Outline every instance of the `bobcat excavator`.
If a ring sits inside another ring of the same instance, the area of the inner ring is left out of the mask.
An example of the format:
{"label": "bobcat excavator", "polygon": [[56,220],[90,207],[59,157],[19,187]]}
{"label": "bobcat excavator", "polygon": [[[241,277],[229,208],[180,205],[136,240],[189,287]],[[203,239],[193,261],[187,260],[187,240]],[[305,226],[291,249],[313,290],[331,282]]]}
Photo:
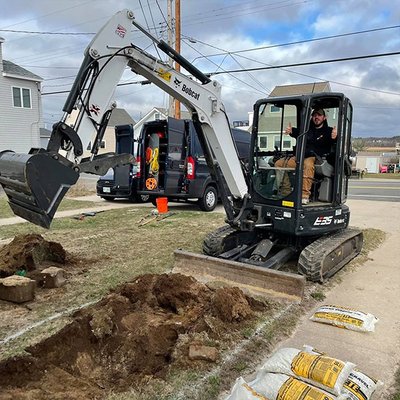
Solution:
{"label": "bobcat excavator", "polygon": [[[32,148],[28,154],[20,154],[9,151],[0,151],[0,180],[14,213],[35,224],[48,228],[63,197],[82,172],[102,175],[111,167],[132,161],[129,155],[96,154],[113,108],[111,98],[126,66],[135,74],[142,76],[185,105],[190,112],[226,213],[226,225],[207,235],[202,248],[209,259],[216,257],[226,263],[238,262],[245,270],[278,269],[290,260],[297,259],[298,272],[313,281],[322,281],[331,276],[360,252],[363,239],[361,231],[348,228],[350,217],[349,207],[345,205],[350,169],[352,107],[351,102],[342,93],[316,93],[291,97],[272,97],[259,100],[255,103],[249,163],[245,165],[239,159],[221,97],[221,85],[201,72],[166,43],[158,40],[137,23],[131,10],[122,10],[113,16],[92,40],[85,51],[84,59],[63,109],[65,113],[61,121],[54,125],[47,149]],[[306,142],[312,110],[318,107],[325,110],[329,123],[337,127],[338,137],[330,153],[318,158],[310,203],[302,206],[301,193]],[[190,74],[185,75],[130,42],[132,25],[144,33],[162,51]],[[276,158],[293,156],[298,160],[295,168],[276,168]],[[295,143],[283,133],[289,122],[300,131]],[[93,143],[90,157],[82,158],[83,150],[89,142]],[[75,109],[79,113],[72,124],[71,114]]]}

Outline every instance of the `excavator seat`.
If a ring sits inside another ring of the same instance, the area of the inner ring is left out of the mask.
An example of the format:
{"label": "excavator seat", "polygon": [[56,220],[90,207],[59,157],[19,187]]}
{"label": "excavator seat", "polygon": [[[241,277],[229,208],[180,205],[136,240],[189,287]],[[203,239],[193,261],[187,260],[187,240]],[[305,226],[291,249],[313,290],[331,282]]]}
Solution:
{"label": "excavator seat", "polygon": [[49,228],[55,213],[61,201],[68,190],[79,179],[79,172],[74,169],[72,163],[60,155],[56,154],[50,153],[42,149],[31,149],[30,154],[19,154],[12,151],[4,151],[0,152],[0,182],[8,198],[10,206],[15,214],[33,223],[41,226],[45,228]]}
{"label": "excavator seat", "polygon": [[332,178],[334,174],[334,167],[327,161],[326,157],[318,158],[315,163],[315,182],[319,185],[318,194],[318,201],[325,202],[330,202],[332,198],[332,194],[333,182]]}

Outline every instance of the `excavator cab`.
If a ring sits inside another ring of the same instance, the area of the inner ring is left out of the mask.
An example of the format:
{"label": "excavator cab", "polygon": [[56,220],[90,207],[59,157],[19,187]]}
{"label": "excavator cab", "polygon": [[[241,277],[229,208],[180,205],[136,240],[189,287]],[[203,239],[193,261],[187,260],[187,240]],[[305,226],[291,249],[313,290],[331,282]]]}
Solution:
{"label": "excavator cab", "polygon": [[[310,95],[276,98],[270,98],[258,101],[255,107],[253,135],[253,153],[251,169],[252,185],[252,198],[255,203],[268,204],[291,209],[300,209],[316,207],[339,207],[347,200],[348,180],[351,173],[350,155],[351,151],[351,131],[352,109],[351,103],[343,94],[331,93],[320,93]],[[327,125],[337,130],[337,137],[330,146],[325,148],[323,154],[312,154],[315,158],[315,168],[309,198],[307,205],[302,204],[302,196],[304,159],[310,156],[307,149],[307,133],[312,123],[311,116],[314,109],[324,109]],[[296,133],[295,137],[285,134],[286,127],[290,127]],[[297,163],[292,162],[294,156]]]}
{"label": "excavator cab", "polygon": [[[340,93],[315,93],[307,95],[259,99],[254,108],[250,161],[248,171],[250,202],[239,230],[233,226],[223,227],[206,236],[202,250],[208,255],[269,269],[282,269],[289,261],[297,259],[297,271],[308,279],[321,282],[334,274],[361,251],[363,236],[359,230],[348,228],[351,213],[345,202],[347,197],[348,179],[351,174],[351,136],[352,106],[350,100]],[[324,110],[328,126],[337,128],[337,139],[325,145],[325,154],[315,154],[315,165],[310,190],[310,198],[306,205],[302,200],[303,192],[304,158],[310,157],[307,141],[314,109]],[[288,126],[292,126],[292,136],[285,135]]]}

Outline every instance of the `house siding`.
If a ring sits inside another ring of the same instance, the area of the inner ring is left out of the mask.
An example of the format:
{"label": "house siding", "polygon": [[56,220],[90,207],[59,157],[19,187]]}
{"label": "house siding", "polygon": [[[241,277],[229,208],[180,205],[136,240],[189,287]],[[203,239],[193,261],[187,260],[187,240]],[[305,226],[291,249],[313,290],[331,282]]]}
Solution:
{"label": "house siding", "polygon": [[[29,151],[31,147],[40,147],[40,134],[39,127],[41,120],[41,104],[39,87],[40,83],[28,80],[4,76],[0,74],[0,107],[1,111],[0,128],[0,151],[5,150],[12,150],[16,152],[20,152],[25,153]],[[18,108],[13,106],[12,87],[29,88],[31,92],[31,108]]]}

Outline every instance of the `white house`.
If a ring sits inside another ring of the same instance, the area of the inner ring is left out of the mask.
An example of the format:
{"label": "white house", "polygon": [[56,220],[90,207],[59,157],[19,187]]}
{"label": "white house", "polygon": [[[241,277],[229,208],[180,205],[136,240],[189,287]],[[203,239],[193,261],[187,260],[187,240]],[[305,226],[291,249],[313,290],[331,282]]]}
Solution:
{"label": "white house", "polygon": [[[115,126],[122,125],[134,125],[135,122],[125,109],[117,108],[113,108],[111,115],[98,151],[98,154],[101,154],[109,152],[114,152],[116,147],[115,134]],[[91,151],[96,134],[94,127],[91,137],[92,135],[92,140],[88,143],[82,143],[84,152],[82,157],[88,157],[91,155]],[[67,118],[65,123],[69,124],[72,128],[78,116],[78,110],[75,108]]]}
{"label": "white house", "polygon": [[0,37],[0,108],[1,112],[0,125],[0,151],[5,150],[12,150],[18,152],[26,153],[33,147],[40,147],[40,128],[42,125],[41,86],[42,78],[19,66],[2,58],[2,46],[5,40]]}
{"label": "white house", "polygon": [[[301,95],[319,92],[331,92],[331,90],[329,82],[319,82],[315,83],[312,83],[289,85],[276,86],[270,94],[269,97],[277,97]],[[258,144],[261,151],[272,151],[276,145],[280,142],[281,129],[280,122],[280,110],[272,105],[265,111],[270,115],[269,120],[273,121],[273,117],[276,112],[277,117],[276,120],[276,129],[267,131],[263,131],[261,126],[259,127]],[[283,150],[288,150],[292,148],[296,141],[292,138],[285,135],[283,143]],[[291,112],[289,107],[284,119],[285,127],[293,118],[295,111]],[[252,125],[253,115],[249,115],[250,126]]]}

